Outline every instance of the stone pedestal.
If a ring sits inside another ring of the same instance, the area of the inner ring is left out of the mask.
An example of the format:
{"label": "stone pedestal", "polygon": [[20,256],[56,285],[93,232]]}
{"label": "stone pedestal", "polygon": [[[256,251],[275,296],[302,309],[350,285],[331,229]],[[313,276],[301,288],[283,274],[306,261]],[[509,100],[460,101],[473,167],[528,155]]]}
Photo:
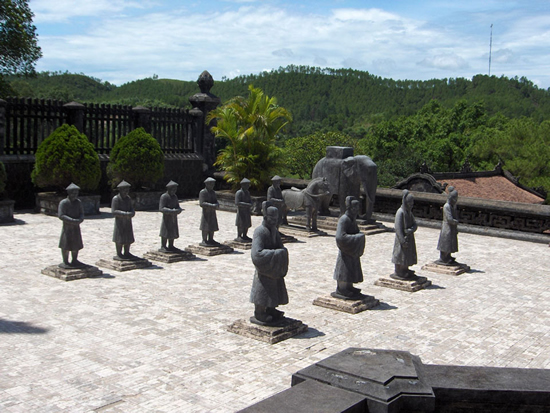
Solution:
{"label": "stone pedestal", "polygon": [[299,371],[292,376],[292,387],[308,380],[312,380],[344,390],[363,395],[366,399],[368,412],[386,413],[409,412],[433,412],[435,408],[435,395],[424,374],[420,358],[404,351],[350,348]]}
{"label": "stone pedestal", "polygon": [[429,286],[433,283],[425,277],[421,276],[417,276],[413,279],[409,280],[398,280],[392,278],[388,275],[380,278],[375,282],[375,285],[390,288],[411,292],[415,292]]}
{"label": "stone pedestal", "polygon": [[355,314],[367,310],[376,306],[379,304],[379,300],[372,296],[367,295],[363,295],[363,298],[354,300],[349,300],[333,297],[331,294],[326,296],[318,297],[313,302],[314,305],[348,313]]}
{"label": "stone pedestal", "polygon": [[465,272],[471,271],[468,265],[456,262],[452,265],[448,265],[438,264],[436,260],[435,262],[425,264],[422,268],[422,270],[449,275],[457,276]]}
{"label": "stone pedestal", "polygon": [[102,275],[104,273],[96,267],[91,265],[85,265],[79,268],[62,268],[57,265],[53,265],[43,269],[40,273],[65,281],[70,281],[78,279],[87,278],[98,276]]}
{"label": "stone pedestal", "polygon": [[281,232],[281,228],[283,228],[282,226],[279,230],[280,236],[281,236],[281,240],[283,244],[288,243],[298,242],[298,241],[294,236],[285,234],[286,233]]}
{"label": "stone pedestal", "polygon": [[228,331],[254,339],[272,344],[282,341],[299,334],[306,332],[308,328],[308,326],[299,320],[284,317],[279,326],[264,326],[252,323],[248,320],[242,319],[236,321],[228,327]]}
{"label": "stone pedestal", "polygon": [[235,250],[233,248],[227,245],[222,244],[218,244],[214,246],[204,246],[197,244],[191,244],[184,250],[194,254],[206,256],[212,256],[231,253]]}
{"label": "stone pedestal", "polygon": [[149,260],[142,258],[138,258],[134,260],[126,260],[122,261],[111,258],[101,259],[95,264],[98,266],[110,269],[121,272],[145,268],[152,266],[152,264]]}
{"label": "stone pedestal", "polygon": [[[369,223],[365,220],[357,219],[357,223],[360,230],[362,232],[367,236],[390,231],[390,230],[381,223]],[[317,221],[317,225],[319,229],[331,231],[336,231],[338,222],[338,217],[328,216],[318,216]],[[290,224],[299,225],[305,227],[307,219],[305,215],[296,215],[292,216],[288,216],[288,220]]]}
{"label": "stone pedestal", "polygon": [[0,203],[0,223],[6,223],[13,222],[14,220],[14,205],[15,201],[11,200],[1,200]]}
{"label": "stone pedestal", "polygon": [[230,241],[225,241],[223,244],[233,248],[236,249],[246,250],[250,250],[252,247],[252,243],[251,241],[247,242],[245,242],[234,240],[228,240]]}
{"label": "stone pedestal", "polygon": [[303,227],[294,225],[283,225],[278,229],[286,234],[284,235],[296,237],[294,236],[309,238],[320,236],[325,236],[328,234],[321,230],[313,231],[307,230],[304,225]]}
{"label": "stone pedestal", "polygon": [[175,262],[192,260],[196,258],[195,255],[187,251],[182,250],[165,252],[166,251],[155,250],[151,250],[144,255],[145,258],[155,261],[159,261],[165,263],[171,263]]}

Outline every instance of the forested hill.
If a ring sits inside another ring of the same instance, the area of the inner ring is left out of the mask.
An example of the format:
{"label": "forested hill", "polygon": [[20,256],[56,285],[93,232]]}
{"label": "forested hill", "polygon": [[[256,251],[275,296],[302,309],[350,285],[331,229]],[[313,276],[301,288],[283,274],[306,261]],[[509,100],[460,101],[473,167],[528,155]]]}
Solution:
{"label": "forested hill", "polygon": [[[459,100],[470,102],[483,102],[488,115],[499,113],[510,118],[529,117],[538,122],[550,118],[550,91],[537,88],[529,79],[477,75],[471,79],[457,78],[422,81],[406,80],[393,80],[372,75],[367,72],[348,69],[325,69],[303,66],[289,66],[284,68],[255,75],[240,76],[233,79],[217,80],[211,92],[225,101],[237,95],[246,95],[249,83],[261,88],[270,96],[275,96],[280,104],[292,113],[294,121],[287,133],[291,136],[305,135],[319,129],[344,131],[357,136],[363,133],[366,126],[403,115],[412,115],[433,99],[449,109]],[[195,81],[180,81],[153,77],[131,82],[118,87],[109,83],[80,74],[42,72],[35,79],[8,78],[16,95],[28,97],[54,98],[66,101],[113,103],[150,106],[154,105],[189,106],[188,98],[199,90]]]}

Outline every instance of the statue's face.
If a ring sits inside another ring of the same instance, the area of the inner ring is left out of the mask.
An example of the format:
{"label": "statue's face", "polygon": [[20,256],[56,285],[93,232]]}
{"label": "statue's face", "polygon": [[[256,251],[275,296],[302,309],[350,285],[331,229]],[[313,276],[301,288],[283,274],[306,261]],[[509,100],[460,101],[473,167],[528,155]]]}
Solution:
{"label": "statue's face", "polygon": [[119,187],[119,192],[122,197],[125,197],[129,195],[130,188],[128,187],[121,187],[120,189]]}
{"label": "statue's face", "polygon": [[271,207],[269,207],[267,211],[265,219],[268,227],[272,227],[270,228],[276,227],[278,220],[278,212],[277,208]]}
{"label": "statue's face", "polygon": [[177,191],[177,187],[175,186],[171,186],[167,188],[168,194],[171,195],[175,195],[176,191]]}
{"label": "statue's face", "polygon": [[405,204],[408,209],[411,210],[414,204],[414,198],[412,194],[408,194],[405,200]]}
{"label": "statue's face", "polygon": [[250,186],[250,184],[248,183],[243,183],[242,182],[241,187],[244,191],[248,191]]}
{"label": "statue's face", "polygon": [[72,189],[67,191],[69,200],[73,200],[76,199],[78,197],[79,191],[78,189]]}
{"label": "statue's face", "polygon": [[272,180],[273,185],[275,188],[279,188],[281,183],[281,181],[277,180],[273,181]]}
{"label": "statue's face", "polygon": [[353,200],[351,203],[350,207],[350,211],[353,216],[355,216],[359,213],[360,207],[360,202],[357,200]]}
{"label": "statue's face", "polygon": [[215,183],[216,182],[210,181],[209,181],[205,183],[205,187],[209,190],[213,190]]}

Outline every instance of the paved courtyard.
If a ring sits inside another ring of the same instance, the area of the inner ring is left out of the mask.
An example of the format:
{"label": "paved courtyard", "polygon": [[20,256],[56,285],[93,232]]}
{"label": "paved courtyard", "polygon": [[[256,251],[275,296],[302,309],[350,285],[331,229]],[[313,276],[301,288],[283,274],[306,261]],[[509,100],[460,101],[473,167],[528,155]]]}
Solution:
{"label": "paved courtyard", "polygon": [[[376,309],[353,315],[312,306],[312,300],[335,289],[332,274],[337,254],[334,236],[307,239],[289,245],[290,266],[286,281],[291,303],[283,307],[287,315],[301,320],[310,327],[307,333],[272,346],[225,331],[230,323],[251,316],[254,307],[248,300],[254,268],[247,251],[127,272],[105,271],[103,277],[65,282],[41,274],[42,268],[62,261],[58,245],[62,222],[55,217],[19,212],[16,223],[0,226],[0,412],[233,412],[288,388],[292,373],[351,346],[403,350],[419,355],[424,363],[550,369],[550,249],[547,245],[460,233],[458,260],[469,264],[473,271],[456,277],[420,271],[421,265],[439,257],[436,248],[439,230],[420,227],[416,234],[419,265],[412,268],[429,277],[434,285],[428,289],[411,293],[373,286],[375,279],[392,271],[391,255],[395,234],[385,233],[368,237],[366,251],[362,259],[365,281],[360,287],[383,302]],[[113,254],[112,232],[113,220],[106,207],[100,217],[88,217],[81,226],[85,246],[78,257],[88,265]],[[138,212],[133,220],[136,239],[131,251],[138,255],[159,247],[160,212]],[[196,199],[180,203],[185,210],[180,216],[180,236],[175,245],[181,248],[200,240],[200,209]],[[219,211],[218,242],[235,238],[234,213]],[[261,217],[253,217],[253,228],[260,224]]]}

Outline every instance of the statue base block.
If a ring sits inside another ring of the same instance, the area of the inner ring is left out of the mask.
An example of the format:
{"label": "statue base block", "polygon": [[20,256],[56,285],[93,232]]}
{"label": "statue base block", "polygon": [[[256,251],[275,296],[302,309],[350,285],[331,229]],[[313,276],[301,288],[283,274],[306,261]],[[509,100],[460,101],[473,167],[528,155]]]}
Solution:
{"label": "statue base block", "polygon": [[252,242],[245,242],[234,240],[230,240],[223,243],[226,245],[235,249],[248,250],[252,249]]}
{"label": "statue base block", "polygon": [[95,264],[98,266],[110,269],[121,272],[145,268],[152,266],[152,263],[148,260],[143,258],[139,258],[134,260],[116,260],[112,258],[108,259],[101,259]]}
{"label": "statue base block", "polygon": [[197,244],[191,244],[184,250],[194,254],[206,256],[212,256],[231,253],[235,250],[233,248],[227,245],[222,244],[218,244],[213,246],[204,246]]}
{"label": "statue base block", "polygon": [[170,252],[167,252],[155,250],[152,250],[143,255],[146,258],[155,261],[159,261],[165,263],[170,263],[182,261],[192,260],[196,258],[196,256],[189,252],[182,250]]}
{"label": "statue base block", "polygon": [[285,235],[290,236],[294,236],[310,238],[320,236],[326,236],[327,233],[319,229],[314,231],[308,229],[304,227],[292,225],[285,225],[280,227],[280,230],[284,231]]}
{"label": "statue base block", "polygon": [[330,295],[316,298],[313,302],[314,305],[348,313],[354,314],[373,308],[379,304],[379,300],[372,296],[364,295],[363,298],[355,300],[348,300],[337,298]]}
{"label": "statue base block", "polygon": [[[377,222],[373,223],[369,223],[365,220],[357,219],[357,223],[361,232],[363,232],[366,236],[373,235],[380,233],[388,232],[390,230],[381,223]],[[317,221],[317,226],[322,229],[332,231],[336,231],[338,222],[338,217],[318,216]],[[305,228],[306,222],[306,217],[303,215],[295,215],[293,216],[289,216],[288,219],[291,224],[304,226]]]}
{"label": "statue base block", "polygon": [[431,262],[433,263],[428,263],[423,266],[422,270],[449,275],[457,276],[463,273],[470,271],[470,267],[468,265],[456,262],[452,265],[448,265],[440,264],[436,262]]}
{"label": "statue base block", "polygon": [[283,233],[279,230],[280,236],[281,236],[281,240],[283,244],[288,243],[298,242],[298,241],[294,236],[285,234]]}
{"label": "statue base block", "polygon": [[43,269],[40,273],[65,281],[70,281],[78,279],[88,278],[102,275],[104,273],[96,267],[91,265],[85,265],[79,268],[62,268],[57,265],[53,265]]}
{"label": "statue base block", "polygon": [[236,321],[228,327],[228,331],[271,344],[274,344],[294,336],[305,332],[308,330],[308,326],[300,321],[290,318],[285,317],[280,321],[278,326],[264,326],[252,323],[248,320],[242,319]]}
{"label": "statue base block", "polygon": [[411,292],[416,292],[429,286],[433,283],[425,277],[418,276],[414,279],[408,280],[400,280],[394,279],[389,276],[385,276],[378,279],[374,284],[378,286],[396,289]]}

